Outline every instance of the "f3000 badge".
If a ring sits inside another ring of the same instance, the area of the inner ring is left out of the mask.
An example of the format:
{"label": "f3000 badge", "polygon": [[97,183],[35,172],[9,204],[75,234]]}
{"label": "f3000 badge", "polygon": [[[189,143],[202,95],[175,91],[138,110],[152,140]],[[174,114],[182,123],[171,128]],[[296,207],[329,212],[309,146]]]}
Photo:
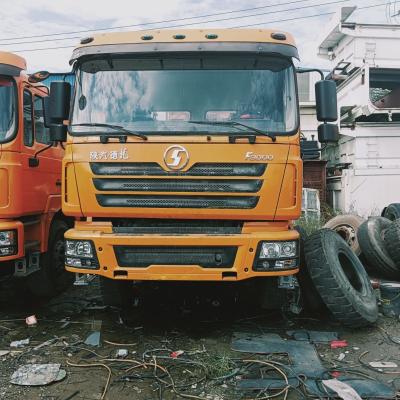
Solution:
{"label": "f3000 badge", "polygon": [[271,161],[274,159],[274,155],[270,154],[258,154],[251,152],[247,152],[245,155],[245,160],[250,161]]}

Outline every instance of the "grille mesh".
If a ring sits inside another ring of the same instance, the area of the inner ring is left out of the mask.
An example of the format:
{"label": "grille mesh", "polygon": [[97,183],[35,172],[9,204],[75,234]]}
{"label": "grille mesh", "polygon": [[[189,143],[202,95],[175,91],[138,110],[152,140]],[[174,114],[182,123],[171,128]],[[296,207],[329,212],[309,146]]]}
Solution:
{"label": "grille mesh", "polygon": [[170,175],[175,176],[259,176],[263,175],[267,166],[266,164],[252,163],[196,163],[188,171],[166,171],[158,163],[90,163],[91,171],[96,175],[113,175],[160,176]]}
{"label": "grille mesh", "polygon": [[119,267],[134,268],[145,268],[151,265],[198,265],[204,268],[232,268],[234,263],[237,251],[237,246],[176,246],[114,246],[114,250]]}
{"label": "grille mesh", "polygon": [[218,209],[250,209],[255,207],[258,202],[258,197],[250,196],[192,196],[165,196],[129,195],[113,195],[97,194],[96,197],[99,204],[104,207],[132,207],[155,208],[199,208],[203,209],[207,208]]}
{"label": "grille mesh", "polygon": [[262,184],[262,180],[226,180],[217,179],[211,180],[199,179],[195,180],[191,179],[151,179],[97,178],[92,180],[97,190],[106,191],[127,191],[172,192],[226,192],[253,193],[259,191]]}

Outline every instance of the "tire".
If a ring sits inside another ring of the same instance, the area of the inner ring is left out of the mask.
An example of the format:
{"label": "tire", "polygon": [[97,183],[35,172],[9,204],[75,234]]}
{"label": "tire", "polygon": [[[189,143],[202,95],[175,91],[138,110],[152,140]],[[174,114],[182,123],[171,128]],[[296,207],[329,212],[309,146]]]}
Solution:
{"label": "tire", "polygon": [[311,278],[310,273],[308,269],[304,252],[304,243],[307,237],[305,229],[300,226],[295,226],[295,229],[299,232],[300,238],[299,237],[300,249],[300,267],[299,272],[297,276],[298,278],[301,291],[301,295],[303,300],[303,304],[305,311],[316,312],[321,312],[326,311],[326,307],[313,282]]}
{"label": "tire", "polygon": [[384,240],[384,233],[389,228],[392,223],[390,220],[382,217],[371,217],[361,225],[358,231],[358,238],[362,252],[371,270],[391,279],[399,277],[399,271],[386,248]]}
{"label": "tire", "polygon": [[361,250],[359,244],[357,236],[358,229],[365,220],[361,217],[357,215],[347,214],[343,215],[339,215],[333,218],[327,222],[324,226],[324,228],[328,228],[335,231],[347,242],[350,247],[355,253],[358,257],[361,253]]}
{"label": "tire", "polygon": [[100,289],[103,305],[108,306],[115,307],[124,308],[128,306],[130,301],[132,285],[130,281],[125,281],[115,280],[107,278],[100,276]]}
{"label": "tire", "polygon": [[400,219],[400,203],[393,203],[388,206],[382,211],[382,216],[392,221],[397,220],[395,219]]}
{"label": "tire", "polygon": [[52,222],[49,234],[49,240],[47,252],[41,255],[40,266],[40,270],[27,277],[27,284],[30,291],[34,296],[43,297],[52,297],[66,290],[73,282],[74,278],[74,274],[65,270],[65,245],[64,234],[69,228],[65,222],[60,220],[56,220]]}
{"label": "tire", "polygon": [[310,275],[322,299],[334,317],[344,325],[350,327],[359,327],[366,326],[375,322],[378,316],[378,310],[376,298],[368,276],[358,258],[343,239],[335,232],[329,229],[321,229],[305,240],[305,254]]}
{"label": "tire", "polygon": [[396,266],[398,273],[397,278],[400,278],[400,219],[395,220],[397,221],[393,221],[385,232],[384,238],[384,242],[386,249]]}

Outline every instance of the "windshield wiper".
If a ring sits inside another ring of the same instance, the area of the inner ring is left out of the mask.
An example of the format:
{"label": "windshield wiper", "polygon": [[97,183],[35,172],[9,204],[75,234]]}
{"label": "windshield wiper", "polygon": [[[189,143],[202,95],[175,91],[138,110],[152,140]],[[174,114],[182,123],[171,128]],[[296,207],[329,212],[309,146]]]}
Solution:
{"label": "windshield wiper", "polygon": [[[186,121],[189,123],[207,125],[216,125],[225,126],[238,127],[240,126],[250,130],[261,135],[266,136],[271,138],[274,143],[276,140],[276,136],[267,132],[261,130],[256,128],[239,122],[233,121],[206,121],[196,120],[192,120],[190,121]],[[237,128],[241,131],[243,131],[244,130]]]}
{"label": "windshield wiper", "polygon": [[[148,139],[146,135],[133,131],[130,130],[118,125],[107,124],[103,123],[80,123],[76,124],[72,124],[68,126],[71,127],[99,127],[108,128],[116,131],[120,131],[124,133],[123,135],[117,135],[119,136],[111,135],[109,137],[127,136],[127,135],[139,137],[143,139],[143,140],[147,140]],[[103,136],[108,136],[106,135],[100,133],[100,134],[96,132],[96,135]]]}

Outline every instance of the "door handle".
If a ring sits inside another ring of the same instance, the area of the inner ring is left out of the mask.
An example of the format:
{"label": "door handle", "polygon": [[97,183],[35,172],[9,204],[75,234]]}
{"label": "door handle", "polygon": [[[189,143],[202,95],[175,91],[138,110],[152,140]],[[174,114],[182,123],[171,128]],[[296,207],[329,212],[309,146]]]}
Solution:
{"label": "door handle", "polygon": [[55,182],[56,186],[61,186],[62,183],[60,179],[59,179]]}

